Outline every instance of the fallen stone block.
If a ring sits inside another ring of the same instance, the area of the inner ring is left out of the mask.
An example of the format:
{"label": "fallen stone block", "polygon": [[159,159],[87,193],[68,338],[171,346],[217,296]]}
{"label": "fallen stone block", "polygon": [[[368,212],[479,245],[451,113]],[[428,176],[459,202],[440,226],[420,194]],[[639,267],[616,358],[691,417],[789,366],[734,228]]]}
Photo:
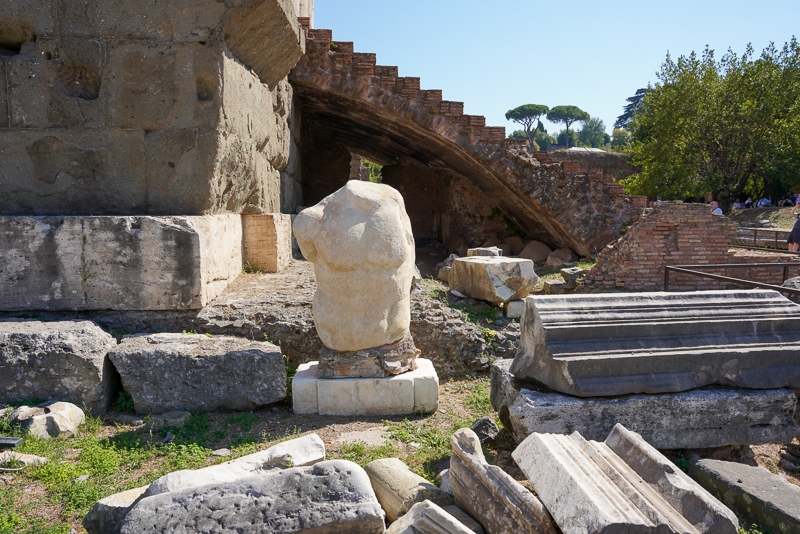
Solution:
{"label": "fallen stone block", "polygon": [[497,256],[503,256],[503,251],[496,246],[492,247],[480,247],[476,248],[468,249],[467,253],[467,257],[484,256],[492,257]]}
{"label": "fallen stone block", "polygon": [[457,504],[480,523],[487,533],[508,532],[538,534],[555,534],[556,530],[551,517],[544,505],[529,491],[499,467],[487,464],[478,438],[472,430],[460,429],[451,437],[452,451],[449,475],[450,484]]}
{"label": "fallen stone block", "polygon": [[21,406],[12,412],[9,418],[10,425],[19,425],[21,429],[30,435],[43,439],[49,439],[61,436],[70,437],[76,435],[78,427],[85,422],[85,414],[80,408],[73,404],[65,402],[46,402],[35,407]]}
{"label": "fallen stone block", "polygon": [[552,392],[544,392],[515,382],[515,377],[508,371],[512,360],[502,360],[494,363],[491,369],[491,402],[506,427],[510,429],[518,443],[534,432],[564,434],[579,431],[586,439],[603,440],[618,422],[643,436],[647,442],[660,449],[708,448],[742,444],[789,443],[800,430],[792,418],[798,399],[790,389],[760,390],[725,389],[712,387],[680,393],[669,393],[653,395],[631,395],[609,398],[580,398]]}
{"label": "fallen stone block", "polygon": [[533,433],[511,455],[525,474],[564,534],[627,532],[687,532],[737,534],[738,521],[735,515],[639,436],[618,424],[604,442],[586,441],[577,431],[569,436]]}
{"label": "fallen stone block", "polygon": [[201,524],[203,532],[235,532],[239,534],[260,534],[266,532],[362,533],[367,534],[379,534],[385,532],[384,516],[366,473],[356,464],[342,459],[318,463],[312,467],[302,467],[257,474],[233,482],[174,491],[144,498],[133,507],[124,520],[121,530],[121,534],[195,534]]}
{"label": "fallen stone block", "polygon": [[521,258],[529,259],[535,263],[537,263],[545,261],[551,253],[552,249],[540,241],[532,241],[525,246],[525,247],[519,254],[520,259]]}
{"label": "fallen stone block", "polygon": [[316,433],[310,435],[280,443],[263,451],[241,457],[231,461],[195,470],[183,470],[170,473],[159,478],[149,485],[145,493],[145,497],[211,484],[222,484],[235,481],[261,471],[279,468],[310,466],[325,459],[325,445]]}
{"label": "fallen stone block", "polygon": [[395,521],[404,515],[417,503],[428,500],[441,506],[446,506],[452,504],[453,500],[451,496],[412,471],[407,465],[397,458],[387,458],[373,461],[368,464],[364,468],[369,478],[378,500],[390,521]]}
{"label": "fallen stone block", "polygon": [[506,317],[512,319],[516,319],[521,318],[523,312],[525,307],[523,298],[509,301],[504,304],[504,310]]}
{"label": "fallen stone block", "polygon": [[510,372],[520,379],[534,379],[559,392],[582,397],[685,391],[712,384],[753,389],[767,389],[800,386],[800,308],[773,290],[735,290],[663,293],[604,294],[528,297],[521,332],[520,347]]}
{"label": "fallen stone block", "polygon": [[318,377],[318,362],[312,362],[300,365],[292,381],[292,393],[293,411],[298,414],[311,413],[319,413],[325,415],[386,415],[419,413],[431,413],[438,408],[439,379],[431,360],[416,358],[417,369],[398,375],[381,378],[343,378],[327,379]]}
{"label": "fallen stone block", "polygon": [[560,274],[570,289],[576,287],[578,280],[583,276],[584,270],[578,267],[573,267],[569,268],[565,268],[560,270]]}
{"label": "fallen stone block", "polygon": [[0,404],[34,398],[57,399],[85,405],[96,413],[105,413],[111,399],[111,367],[105,356],[116,344],[115,339],[90,321],[67,321],[45,322],[30,320],[0,321]]}
{"label": "fallen stone block", "polygon": [[449,513],[429,500],[424,500],[413,505],[407,513],[390,525],[384,534],[472,534],[473,531],[468,528]]}
{"label": "fallen stone block", "polygon": [[443,507],[444,510],[459,521],[472,532],[476,534],[484,534],[484,530],[480,524],[455,504]]}
{"label": "fallen stone block", "polygon": [[570,288],[567,283],[562,280],[546,280],[544,286],[544,290],[547,294],[556,295],[562,294],[568,291]]}
{"label": "fallen stone block", "polygon": [[116,216],[96,217],[0,217],[0,248],[4,253],[0,260],[0,310],[170,310],[202,308],[218,295],[240,274],[242,265],[242,231],[240,215],[209,215],[162,217],[145,216],[129,217]]}
{"label": "fallen stone block", "polygon": [[460,258],[455,260],[449,276],[449,284],[451,288],[473,298],[487,301],[497,305],[502,305],[506,302],[527,296],[539,279],[534,270],[533,262],[525,259],[501,257],[474,256],[469,258]]}
{"label": "fallen stone block", "polygon": [[165,334],[127,336],[109,355],[120,375],[124,389],[132,396],[137,413],[162,413],[180,410],[203,410],[210,411],[222,409],[246,411],[282,400],[286,397],[286,378],[285,363],[279,347],[266,342],[255,342],[233,337],[210,337],[203,335]]}
{"label": "fallen stone block", "polygon": [[736,463],[709,459],[703,459],[690,462],[689,475],[731,509],[763,527],[767,527],[776,533],[795,534],[800,533],[800,488],[763,468]]}
{"label": "fallen stone block", "polygon": [[147,486],[141,487],[121,492],[97,501],[94,505],[84,517],[82,521],[83,526],[89,534],[118,534],[122,526],[122,523],[134,504],[138,502],[147,488]]}
{"label": "fallen stone block", "polygon": [[519,255],[523,251],[526,246],[524,242],[520,237],[516,236],[512,236],[505,239],[505,244],[511,247],[511,255]]}
{"label": "fallen stone block", "polygon": [[499,433],[499,429],[495,422],[489,417],[482,417],[474,422],[471,428],[478,438],[481,444],[488,443],[493,443]]}
{"label": "fallen stone block", "polygon": [[549,254],[545,263],[545,266],[549,268],[557,268],[574,260],[575,257],[571,249],[566,248],[562,248],[556,250]]}

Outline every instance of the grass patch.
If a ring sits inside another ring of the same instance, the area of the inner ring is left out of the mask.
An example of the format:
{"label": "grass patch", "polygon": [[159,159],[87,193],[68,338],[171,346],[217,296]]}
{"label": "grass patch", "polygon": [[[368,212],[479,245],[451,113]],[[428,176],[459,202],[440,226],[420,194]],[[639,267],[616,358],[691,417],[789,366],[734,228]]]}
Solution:
{"label": "grass patch", "polygon": [[[430,277],[423,280],[423,285],[429,297],[440,302],[441,304],[460,311],[464,314],[467,320],[479,326],[484,334],[484,338],[488,336],[492,339],[487,338],[487,342],[491,342],[496,334],[493,329],[487,328],[487,325],[493,324],[495,320],[502,316],[501,309],[488,303],[478,301],[476,304],[471,304],[461,301],[451,301],[450,296],[449,289],[440,282]],[[485,331],[490,329],[491,333]]]}
{"label": "grass patch", "polygon": [[398,448],[392,443],[388,441],[382,445],[377,447],[368,447],[363,443],[358,442],[342,444],[340,449],[342,459],[351,461],[363,467],[367,464],[375,460],[384,458],[397,457],[400,452]]}

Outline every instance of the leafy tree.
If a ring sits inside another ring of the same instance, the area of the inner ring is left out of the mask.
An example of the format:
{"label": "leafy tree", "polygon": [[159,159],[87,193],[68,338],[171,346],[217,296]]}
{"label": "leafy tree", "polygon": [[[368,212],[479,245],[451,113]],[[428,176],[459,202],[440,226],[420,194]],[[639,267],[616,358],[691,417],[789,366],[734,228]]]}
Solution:
{"label": "leafy tree", "polygon": [[582,129],[578,133],[578,138],[580,145],[595,148],[600,148],[605,146],[607,135],[605,131],[605,125],[601,118],[593,117],[583,123]]}
{"label": "leafy tree", "polygon": [[[540,146],[535,139],[532,147],[531,143],[526,133],[522,130],[514,130],[508,137],[513,139],[517,139],[524,140],[528,141],[528,145],[529,149],[534,150],[540,150]],[[534,137],[539,133],[538,129],[534,131]]]}
{"label": "leafy tree", "polygon": [[625,185],[628,192],[673,198],[697,197],[711,192],[724,205],[748,193],[752,195],[775,194],[800,185],[800,45],[794,37],[779,50],[772,43],[757,58],[750,45],[741,57],[729,50],[720,60],[716,60],[713,51],[707,48],[699,58],[695,53],[673,60],[669,55],[658,74],[658,83],[649,89],[632,121],[631,162],[642,171],[628,178]]}
{"label": "leafy tree", "polygon": [[[564,146],[571,146],[575,147],[580,146],[578,135],[574,130],[570,131],[565,130],[561,130],[557,136],[557,144]],[[569,143],[567,143],[567,132],[569,136]]]}
{"label": "leafy tree", "polygon": [[627,130],[619,128],[615,128],[612,133],[611,146],[616,149],[626,149],[630,145],[631,139],[631,134]]}
{"label": "leafy tree", "polygon": [[522,125],[527,138],[531,147],[535,146],[534,131],[541,126],[540,118],[549,112],[548,106],[536,104],[526,104],[508,111],[505,115],[507,120],[511,120]]}
{"label": "leafy tree", "polygon": [[[590,115],[576,106],[568,105],[563,106],[557,106],[551,109],[547,114],[547,119],[552,122],[565,124],[565,128],[567,132],[565,139],[568,139],[569,128],[572,123],[587,121],[590,119]],[[569,148],[569,144],[567,144],[565,148]]]}
{"label": "leafy tree", "polygon": [[546,150],[549,144],[557,144],[557,139],[550,135],[545,131],[536,129],[538,130],[535,133],[535,140],[538,145],[540,150]]}
{"label": "leafy tree", "polygon": [[627,103],[623,109],[623,114],[618,117],[614,125],[614,129],[622,129],[629,130],[631,122],[642,101],[648,90],[647,88],[641,88],[636,91],[635,95],[626,99]]}

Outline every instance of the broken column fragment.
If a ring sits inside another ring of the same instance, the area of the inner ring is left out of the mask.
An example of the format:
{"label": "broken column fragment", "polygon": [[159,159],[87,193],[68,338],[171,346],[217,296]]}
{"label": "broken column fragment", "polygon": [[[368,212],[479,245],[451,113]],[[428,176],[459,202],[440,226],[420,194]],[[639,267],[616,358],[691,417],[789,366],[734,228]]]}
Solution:
{"label": "broken column fragment", "polygon": [[733,534],[737,532],[738,520],[732,512],[636,434],[617,424],[605,442],[587,441],[577,432],[569,436],[550,434],[532,434],[511,454],[528,479],[564,534],[609,533],[687,532]]}
{"label": "broken column fragment", "polygon": [[556,533],[551,516],[536,496],[525,488],[499,467],[486,463],[478,436],[471,429],[460,429],[451,437],[452,449],[449,476],[450,484],[457,504],[478,521],[488,533],[508,532],[538,534],[552,534]]}
{"label": "broken column fragment", "polygon": [[534,273],[534,265],[531,260],[498,256],[473,256],[466,258],[459,258],[454,261],[448,277],[450,288],[460,292],[470,297],[486,301],[499,306],[511,300],[523,298],[528,295],[540,278]]}
{"label": "broken column fragment", "polygon": [[317,205],[302,211],[295,220],[294,232],[303,255],[314,263],[317,285],[313,303],[313,314],[316,329],[325,347],[320,355],[319,378],[354,377],[382,377],[399,374],[416,368],[415,360],[419,352],[410,336],[410,289],[414,271],[414,240],[402,196],[390,186],[368,182],[349,181],[346,186],[325,198]]}
{"label": "broken column fragment", "polygon": [[800,308],[776,292],[767,290],[736,290],[732,291],[701,291],[689,293],[649,293],[536,296],[527,298],[520,347],[510,371],[518,379],[534,379],[559,392],[582,397],[651,393],[680,392],[712,384],[753,389],[800,387]]}
{"label": "broken column fragment", "polygon": [[452,497],[414,472],[403,462],[396,458],[386,458],[373,461],[366,465],[365,469],[379,502],[385,511],[389,520],[394,521],[406,514],[415,504],[427,500],[442,506],[452,505]]}

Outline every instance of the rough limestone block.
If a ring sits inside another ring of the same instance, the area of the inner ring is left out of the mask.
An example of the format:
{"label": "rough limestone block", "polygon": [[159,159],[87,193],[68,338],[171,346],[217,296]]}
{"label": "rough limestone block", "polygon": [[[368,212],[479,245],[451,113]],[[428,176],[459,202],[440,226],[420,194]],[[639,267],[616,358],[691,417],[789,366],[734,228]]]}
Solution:
{"label": "rough limestone block", "polygon": [[797,404],[797,398],[791,389],[753,390],[707,388],[688,392],[651,395],[632,395],[610,398],[581,398],[549,392],[536,391],[514,383],[514,377],[509,371],[511,360],[501,360],[491,367],[492,404],[519,443],[533,432],[567,434],[578,430],[586,439],[601,440],[619,423],[643,436],[646,441],[659,449],[709,448],[741,444],[789,443],[800,430],[792,417]]}
{"label": "rough limestone block", "polygon": [[505,244],[511,247],[511,255],[515,256],[520,254],[524,250],[526,246],[524,242],[520,237],[516,236],[512,236],[505,239]]}
{"label": "rough limestone block", "polygon": [[29,320],[0,322],[0,404],[32,398],[59,399],[79,404],[84,404],[95,413],[103,413],[110,403],[110,368],[105,355],[116,345],[115,339],[90,321],[69,321],[45,322]]}
{"label": "rough limestone block", "polygon": [[434,412],[438,407],[438,376],[430,360],[418,358],[416,370],[385,378],[348,378],[322,379],[317,377],[317,361],[302,365],[293,379],[292,386],[293,408],[296,413],[318,413],[326,415],[386,415]]}
{"label": "rough limestone block", "polygon": [[133,506],[142,496],[148,486],[143,486],[111,495],[96,502],[82,520],[82,524],[89,534],[119,534],[124,519]]}
{"label": "rough limestone block", "polygon": [[521,332],[520,348],[510,370],[515,377],[536,380],[559,392],[584,397],[685,391],[711,384],[758,389],[800,386],[800,308],[777,292],[766,290],[736,290],[681,293],[648,293],[602,294],[528,297]]}
{"label": "rough limestone block", "polygon": [[577,284],[578,281],[583,275],[584,270],[579,267],[572,267],[570,268],[565,268],[560,270],[560,273],[569,288],[574,288]]}
{"label": "rough limestone block", "polygon": [[509,301],[504,304],[504,309],[506,317],[516,319],[521,318],[525,307],[523,298]]}
{"label": "rough limestone block", "polygon": [[533,262],[527,259],[498,257],[475,256],[468,258],[459,258],[454,260],[452,269],[449,275],[449,284],[451,288],[473,298],[487,301],[500,306],[511,300],[523,298],[530,292],[540,278],[535,274]]}
{"label": "rough limestone block", "polygon": [[235,481],[261,471],[279,468],[310,466],[325,459],[325,450],[324,443],[316,433],[281,443],[263,451],[241,457],[231,461],[195,470],[183,470],[170,473],[155,480],[146,490],[144,497],[211,484],[217,485]]}
{"label": "rough limestone block", "polygon": [[413,505],[410,510],[388,528],[385,534],[472,534],[472,531],[444,509],[429,500],[424,500]]}
{"label": "rough limestone block", "polygon": [[378,500],[390,521],[395,521],[407,513],[415,504],[428,500],[440,506],[446,506],[452,504],[453,500],[451,496],[412,471],[407,465],[397,458],[386,458],[373,461],[366,465],[364,469],[369,477],[370,481]]}
{"label": "rough limestone block", "polygon": [[481,247],[477,248],[467,249],[467,257],[482,256],[487,256],[491,257],[498,256],[503,256],[503,252],[500,248],[496,247]]}
{"label": "rough limestone block", "polygon": [[158,414],[178,410],[202,410],[211,411],[221,409],[245,411],[276,402],[286,397],[286,378],[285,363],[279,347],[265,342],[255,342],[233,337],[208,337],[203,334],[162,334],[127,336],[109,355],[120,375],[124,389],[132,396],[137,413],[151,413]]}
{"label": "rough limestone block", "polygon": [[800,533],[800,488],[761,467],[751,466],[730,462],[708,459],[702,459],[689,464],[689,475],[729,507],[741,515],[750,519],[762,527],[767,527],[776,533],[795,534]]}
{"label": "rough limestone block", "polygon": [[385,532],[384,515],[364,470],[356,464],[343,460],[321,462],[311,467],[293,468],[253,475],[243,479],[219,485],[209,485],[157,495],[140,500],[128,514],[121,529],[121,534],[195,534],[199,524],[205,532],[235,532],[239,534],[258,534],[266,532],[312,532],[321,534],[348,533],[379,534]]}
{"label": "rough limestone block", "polygon": [[161,310],[201,308],[222,292],[241,272],[241,217],[236,214],[193,217],[0,217],[0,310]]}
{"label": "rough limestone block", "polygon": [[291,216],[287,214],[252,214],[254,215],[242,215],[244,261],[259,270],[274,273],[280,272],[289,266],[292,256],[291,227]]}
{"label": "rough limestone block", "polygon": [[313,303],[313,313],[316,329],[324,345],[335,351],[358,351],[395,343],[405,337],[409,330],[410,318],[410,289],[415,269],[414,239],[402,196],[394,189],[386,185],[350,180],[346,185],[313,207],[303,210],[294,221],[294,233],[305,258],[314,263],[317,287]]}
{"label": "rough limestone block", "polygon": [[22,406],[12,412],[9,418],[10,425],[19,425],[22,430],[33,436],[43,439],[55,438],[60,436],[71,437],[76,435],[78,427],[85,422],[85,414],[78,406],[67,402],[47,402],[34,407]]}
{"label": "rough limestone block", "polygon": [[535,263],[542,262],[546,260],[551,253],[552,249],[540,241],[532,241],[525,246],[525,248],[519,253],[519,257],[529,259]]}
{"label": "rough limestone block", "polygon": [[565,293],[569,289],[571,289],[565,281],[561,280],[546,280],[544,286],[544,291],[549,294],[561,294]]}
{"label": "rough limestone block", "polygon": [[457,504],[479,522],[488,533],[508,532],[538,534],[552,534],[556,532],[552,518],[542,503],[529,491],[501,469],[486,462],[478,437],[471,429],[460,429],[451,437],[452,449],[449,476],[450,484]]}
{"label": "rough limestone block", "polygon": [[532,433],[511,455],[525,474],[564,534],[626,532],[687,532],[736,534],[739,522],[734,514],[639,436],[618,424],[604,442],[586,441],[577,431],[570,436]]}

